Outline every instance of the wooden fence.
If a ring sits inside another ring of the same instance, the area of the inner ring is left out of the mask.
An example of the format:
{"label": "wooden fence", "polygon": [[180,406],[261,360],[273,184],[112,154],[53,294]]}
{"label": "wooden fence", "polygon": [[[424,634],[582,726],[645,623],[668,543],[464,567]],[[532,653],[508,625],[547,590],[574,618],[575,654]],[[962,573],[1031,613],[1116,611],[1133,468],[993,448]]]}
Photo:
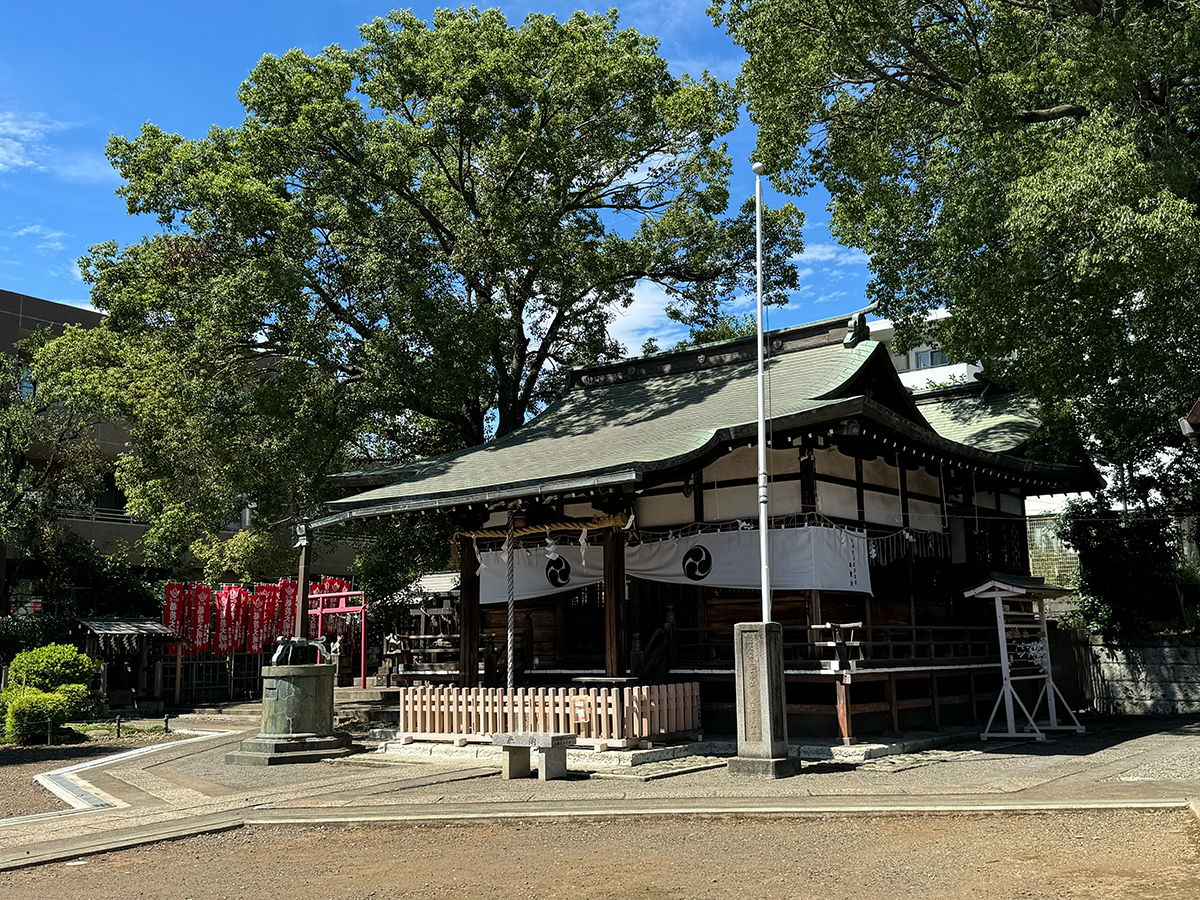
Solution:
{"label": "wooden fence", "polygon": [[611,749],[635,747],[650,742],[700,733],[700,705],[699,684],[689,683],[618,688],[540,688],[500,689],[444,687],[411,687],[401,689],[398,705],[400,734],[419,740],[466,742],[490,742],[492,733],[520,731],[575,733],[579,745]]}

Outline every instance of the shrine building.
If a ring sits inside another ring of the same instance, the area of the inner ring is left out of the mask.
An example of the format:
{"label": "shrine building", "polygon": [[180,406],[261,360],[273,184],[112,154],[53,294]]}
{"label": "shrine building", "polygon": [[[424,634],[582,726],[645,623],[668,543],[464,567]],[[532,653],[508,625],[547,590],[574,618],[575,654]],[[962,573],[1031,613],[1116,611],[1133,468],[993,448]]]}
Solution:
{"label": "shrine building", "polygon": [[[569,371],[565,392],[525,426],[488,444],[398,467],[338,476],[348,492],[314,528],[354,519],[448,513],[457,528],[458,616],[455,646],[416,648],[405,673],[411,683],[486,684],[504,672],[510,586],[515,610],[514,675],[522,685],[697,683],[707,731],[734,731],[734,624],[760,618],[757,470],[756,342],[750,337]],[[992,607],[964,593],[997,574],[1029,575],[1024,497],[1097,488],[1100,479],[1088,464],[1034,460],[1022,454],[1039,423],[1030,400],[979,382],[913,395],[902,385],[884,344],[869,340],[861,319],[838,318],[765,334],[773,618],[782,625],[789,734],[841,735],[976,721],[999,695],[1001,651]]]}

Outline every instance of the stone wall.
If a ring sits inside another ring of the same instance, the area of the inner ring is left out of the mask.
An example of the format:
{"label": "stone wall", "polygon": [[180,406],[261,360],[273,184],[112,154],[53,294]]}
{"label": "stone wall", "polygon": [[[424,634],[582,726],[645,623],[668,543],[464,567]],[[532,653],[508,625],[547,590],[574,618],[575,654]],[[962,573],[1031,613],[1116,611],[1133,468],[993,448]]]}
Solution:
{"label": "stone wall", "polygon": [[1111,714],[1200,714],[1200,638],[1193,636],[1169,636],[1104,645],[1094,639],[1091,648],[1096,711]]}

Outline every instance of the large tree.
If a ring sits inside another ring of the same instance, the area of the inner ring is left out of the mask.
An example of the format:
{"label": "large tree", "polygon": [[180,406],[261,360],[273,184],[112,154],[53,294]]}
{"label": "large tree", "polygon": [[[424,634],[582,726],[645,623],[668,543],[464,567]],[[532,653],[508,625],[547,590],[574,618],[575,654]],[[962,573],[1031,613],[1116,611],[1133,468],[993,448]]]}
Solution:
{"label": "large tree", "polygon": [[930,310],[943,305],[954,313],[936,337],[959,360],[982,360],[990,377],[1023,387],[1042,399],[1056,420],[1073,419],[1092,437],[1097,454],[1133,477],[1120,481],[1134,496],[1195,485],[1175,422],[1200,395],[1200,152],[1200,4],[1193,0],[1102,3],[1097,0],[954,0],[943,2],[852,0],[724,0],[711,11],[750,54],[742,73],[753,119],[759,126],[758,153],[783,189],[801,191],[819,181],[831,194],[832,229],[841,240],[869,252],[874,275],[870,290],[882,313],[899,320],[902,336],[915,337]]}
{"label": "large tree", "polygon": [[63,535],[58,519],[63,512],[88,508],[96,491],[101,487],[106,464],[95,437],[95,418],[90,408],[59,402],[35,376],[30,365],[30,354],[49,340],[48,332],[40,331],[21,343],[12,353],[0,353],[0,615],[8,614],[11,584],[6,576],[10,557],[18,574],[24,562],[37,562]]}
{"label": "large tree", "polygon": [[[256,527],[240,541],[266,540],[267,528],[320,504],[330,471],[480,442],[513,431],[556,393],[562,368],[611,358],[622,352],[607,327],[641,281],[665,287],[674,315],[702,329],[722,322],[722,301],[753,283],[753,206],[727,217],[730,160],[720,140],[737,122],[737,98],[730,87],[709,77],[673,77],[651,38],[618,27],[615,15],[532,16],[513,28],[499,11],[438,10],[431,26],[402,11],[362,27],[362,47],[264,57],[241,87],[245,122],[193,141],[146,124],[136,139],[111,138],[108,154],[120,172],[130,213],[156,215],[164,230],[131,247],[96,246],[84,265],[95,305],[110,313],[103,328],[69,335],[43,364],[70,388],[105,397],[130,425],[132,449],[117,471],[132,512],[151,521],[150,546],[182,546],[253,506]],[[796,282],[789,260],[799,249],[800,214],[789,205],[767,215],[768,288],[778,302]]]}

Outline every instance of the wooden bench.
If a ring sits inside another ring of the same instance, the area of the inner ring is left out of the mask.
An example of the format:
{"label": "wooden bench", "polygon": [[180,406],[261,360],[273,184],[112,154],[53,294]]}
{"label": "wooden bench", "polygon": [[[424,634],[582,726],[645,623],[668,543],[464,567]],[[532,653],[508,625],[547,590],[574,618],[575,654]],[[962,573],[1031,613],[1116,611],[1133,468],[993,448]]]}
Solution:
{"label": "wooden bench", "polygon": [[576,745],[576,735],[564,733],[513,732],[492,734],[492,742],[503,749],[502,778],[506,780],[530,777],[530,749],[538,749],[542,755],[542,762],[538,769],[538,779],[544,781],[565,777],[567,771],[566,754],[567,748]]}

